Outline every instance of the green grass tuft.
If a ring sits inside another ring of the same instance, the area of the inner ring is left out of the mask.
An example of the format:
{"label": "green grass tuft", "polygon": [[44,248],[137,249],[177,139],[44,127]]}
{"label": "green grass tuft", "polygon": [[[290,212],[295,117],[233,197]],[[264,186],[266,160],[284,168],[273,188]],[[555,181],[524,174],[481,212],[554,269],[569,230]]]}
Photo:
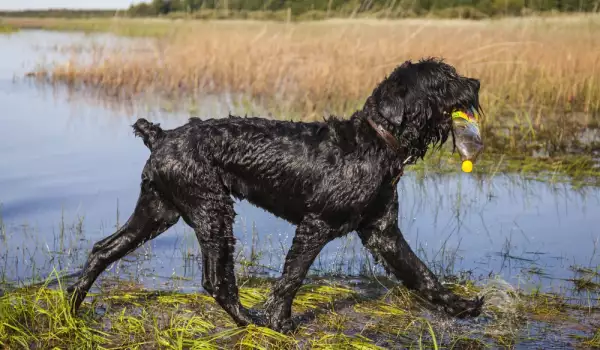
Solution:
{"label": "green grass tuft", "polygon": [[97,329],[97,323],[92,319],[86,316],[79,318],[72,315],[68,306],[68,301],[64,293],[43,287],[38,289],[24,289],[5,294],[0,299],[0,344],[8,348],[22,348],[27,349],[38,346],[63,348],[73,344],[79,344],[84,348],[92,348],[107,341],[108,334]]}
{"label": "green grass tuft", "polygon": [[13,33],[19,31],[19,28],[16,27],[9,24],[4,23],[0,21],[0,34],[8,34]]}

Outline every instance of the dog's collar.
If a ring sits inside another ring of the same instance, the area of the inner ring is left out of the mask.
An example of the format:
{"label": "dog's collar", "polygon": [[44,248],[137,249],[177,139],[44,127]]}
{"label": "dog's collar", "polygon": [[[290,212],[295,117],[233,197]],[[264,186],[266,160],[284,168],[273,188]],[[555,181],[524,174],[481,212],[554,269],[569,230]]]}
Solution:
{"label": "dog's collar", "polygon": [[[371,118],[367,117],[367,121],[371,127],[375,130],[378,135],[386,144],[389,147],[397,154],[401,154],[401,147],[397,139],[388,131],[383,127],[375,123]],[[408,156],[398,170],[398,174],[396,175],[392,181],[392,185],[395,186],[400,177],[403,175],[403,169],[406,164],[412,157]]]}
{"label": "dog's collar", "polygon": [[380,125],[376,124],[371,118],[367,117],[367,120],[369,124],[377,133],[382,140],[393,150],[397,153],[400,153],[401,147],[397,139],[388,131]]}

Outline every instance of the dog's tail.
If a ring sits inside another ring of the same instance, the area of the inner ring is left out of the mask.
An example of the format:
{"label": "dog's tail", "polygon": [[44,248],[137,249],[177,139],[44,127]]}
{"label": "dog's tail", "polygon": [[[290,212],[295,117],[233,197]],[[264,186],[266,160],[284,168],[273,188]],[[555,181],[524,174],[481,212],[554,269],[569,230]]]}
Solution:
{"label": "dog's tail", "polygon": [[160,141],[165,135],[165,131],[161,128],[159,123],[152,123],[143,118],[139,118],[132,126],[134,130],[134,134],[142,138],[145,145],[151,150],[152,150],[156,143]]}

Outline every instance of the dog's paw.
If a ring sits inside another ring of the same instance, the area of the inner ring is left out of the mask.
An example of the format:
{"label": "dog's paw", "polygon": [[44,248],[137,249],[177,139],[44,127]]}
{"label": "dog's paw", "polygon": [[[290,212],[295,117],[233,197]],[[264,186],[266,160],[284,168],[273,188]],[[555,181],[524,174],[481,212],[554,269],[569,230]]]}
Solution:
{"label": "dog's paw", "polygon": [[445,306],[444,311],[452,316],[459,318],[477,317],[481,314],[482,308],[484,304],[484,297],[477,297],[473,300],[459,299],[452,303]]}
{"label": "dog's paw", "polygon": [[279,320],[273,320],[269,326],[269,328],[281,333],[286,334],[292,333],[297,328],[298,324],[294,322],[291,318],[287,318],[289,319]]}
{"label": "dog's paw", "polygon": [[249,309],[248,310],[248,314],[251,320],[251,323],[257,326],[265,327],[268,326],[268,319],[265,312],[263,310]]}
{"label": "dog's paw", "polygon": [[281,333],[287,333],[291,332],[297,328],[297,324],[292,321],[292,319],[285,319],[281,320],[276,318],[270,320],[267,312],[263,310],[249,309],[248,314],[251,320],[251,323],[257,326],[266,327]]}

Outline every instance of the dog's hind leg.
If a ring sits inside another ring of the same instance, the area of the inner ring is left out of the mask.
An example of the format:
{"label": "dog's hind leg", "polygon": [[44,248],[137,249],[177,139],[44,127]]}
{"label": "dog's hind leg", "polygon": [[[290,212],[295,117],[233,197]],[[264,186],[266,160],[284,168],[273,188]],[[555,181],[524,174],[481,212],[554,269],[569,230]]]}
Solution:
{"label": "dog's hind leg", "polygon": [[265,308],[269,322],[269,326],[275,330],[285,332],[291,330],[292,325],[291,320],[291,309],[294,298],[306,275],[310,267],[324,246],[333,239],[338,236],[338,231],[331,228],[325,223],[318,219],[308,216],[298,226],[290,249],[286,257],[282,274],[279,280],[275,284],[271,294],[265,304]]}
{"label": "dog's hind leg", "polygon": [[179,214],[172,205],[160,197],[149,180],[145,179],[142,182],[140,195],[133,213],[126,223],[115,233],[95,244],[90,254],[79,278],[67,291],[71,295],[72,310],[76,312],[95,280],[110,264],[131,252],[144,243],[154,238],[165,231],[179,220]]}
{"label": "dog's hind leg", "polygon": [[[182,218],[194,229],[201,248],[203,265],[203,287],[230,316],[240,327],[255,322],[251,317],[247,309],[241,305],[234,270],[234,260],[235,238],[233,234],[233,224],[235,216],[233,201],[224,189],[220,188],[217,180],[204,184],[187,186],[188,192],[177,205],[182,211]],[[206,175],[205,180],[211,177]]]}
{"label": "dog's hind leg", "polygon": [[452,315],[460,317],[476,316],[480,314],[484,299],[467,300],[455,295],[442,285],[436,277],[412,250],[404,238],[398,227],[398,206],[396,189],[383,192],[375,202],[376,207],[371,209],[370,216],[357,230],[363,244],[373,255],[377,260],[383,264],[387,271],[391,272],[409,288],[415,290],[423,297],[437,306],[441,306],[443,310]]}

